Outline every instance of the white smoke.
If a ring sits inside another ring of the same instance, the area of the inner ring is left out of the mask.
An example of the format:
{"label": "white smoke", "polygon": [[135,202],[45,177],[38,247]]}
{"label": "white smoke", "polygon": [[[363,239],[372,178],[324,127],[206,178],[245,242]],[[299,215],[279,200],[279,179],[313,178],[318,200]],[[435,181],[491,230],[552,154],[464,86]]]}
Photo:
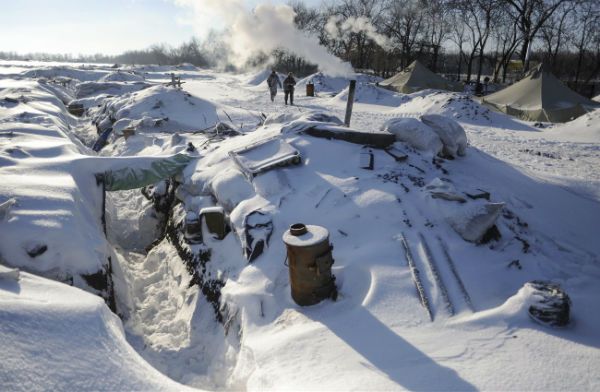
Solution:
{"label": "white smoke", "polygon": [[228,42],[233,54],[232,62],[236,65],[241,66],[254,56],[261,53],[268,54],[276,49],[284,49],[302,58],[311,63],[317,64],[322,71],[333,76],[347,76],[353,72],[352,67],[347,63],[329,53],[326,48],[320,45],[317,37],[309,35],[297,29],[294,23],[295,13],[289,5],[258,4],[253,11],[248,11],[244,5],[244,0],[174,0],[177,5],[192,8],[198,19],[205,22],[213,17],[218,18],[225,28],[229,36]]}
{"label": "white smoke", "polygon": [[339,15],[334,15],[329,18],[326,24],[325,29],[329,36],[334,39],[345,39],[352,33],[363,33],[383,49],[388,50],[392,49],[391,43],[388,37],[377,32],[376,28],[372,24],[368,18],[363,16],[355,17],[349,17],[345,19]]}

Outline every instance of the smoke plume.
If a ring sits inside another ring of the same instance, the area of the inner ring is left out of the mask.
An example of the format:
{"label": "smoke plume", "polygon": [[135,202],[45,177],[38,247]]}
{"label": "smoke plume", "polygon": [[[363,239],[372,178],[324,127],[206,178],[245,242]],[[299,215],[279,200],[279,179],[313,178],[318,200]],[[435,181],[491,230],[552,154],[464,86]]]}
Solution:
{"label": "smoke plume", "polygon": [[295,11],[288,5],[259,4],[251,11],[247,10],[242,0],[174,0],[177,5],[192,8],[197,18],[206,21],[208,16],[215,17],[219,19],[225,29],[225,33],[229,35],[228,41],[232,54],[231,62],[236,65],[241,66],[257,54],[268,54],[276,49],[284,49],[307,61],[318,65],[321,70],[334,76],[345,76],[353,72],[350,65],[329,53],[326,48],[319,44],[318,38],[297,29],[294,23]]}
{"label": "smoke plume", "polygon": [[391,49],[391,44],[389,38],[384,35],[378,33],[368,18],[363,16],[355,17],[349,17],[345,19],[341,16],[335,15],[328,19],[325,29],[329,36],[334,39],[343,39],[348,37],[350,33],[364,33],[367,37],[371,39],[378,45],[384,49],[389,50]]}

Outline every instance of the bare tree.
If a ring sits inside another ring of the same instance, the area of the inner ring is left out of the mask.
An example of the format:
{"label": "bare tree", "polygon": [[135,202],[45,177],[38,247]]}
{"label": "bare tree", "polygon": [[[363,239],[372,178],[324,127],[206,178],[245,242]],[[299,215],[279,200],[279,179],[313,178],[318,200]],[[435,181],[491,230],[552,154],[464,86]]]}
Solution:
{"label": "bare tree", "polygon": [[513,19],[517,25],[522,36],[521,44],[521,48],[519,53],[520,57],[524,64],[524,71],[528,70],[530,64],[526,60],[528,51],[535,36],[553,14],[559,9],[561,5],[567,2],[572,2],[578,0],[504,0],[508,6],[507,8]]}
{"label": "bare tree", "polygon": [[403,68],[407,66],[414,60],[414,56],[413,52],[419,41],[423,39],[424,21],[423,2],[419,0],[390,0],[387,5],[388,12],[388,16],[386,25],[393,42],[396,43],[400,50],[400,66]]}
{"label": "bare tree", "polygon": [[557,60],[558,54],[562,47],[568,39],[567,28],[572,27],[575,4],[571,2],[563,4],[547,21],[540,29],[540,36],[546,49],[545,62],[548,63],[554,70]]}

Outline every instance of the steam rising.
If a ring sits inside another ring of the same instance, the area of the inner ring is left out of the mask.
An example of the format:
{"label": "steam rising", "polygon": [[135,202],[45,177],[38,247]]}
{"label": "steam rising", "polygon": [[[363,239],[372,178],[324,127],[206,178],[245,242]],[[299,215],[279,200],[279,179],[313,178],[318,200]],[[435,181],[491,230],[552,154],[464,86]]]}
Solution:
{"label": "steam rising", "polygon": [[384,49],[389,50],[391,49],[391,43],[388,37],[378,33],[368,18],[362,16],[358,17],[349,17],[345,19],[341,16],[335,15],[328,19],[325,29],[329,36],[334,39],[344,39],[351,33],[363,33],[377,44]]}
{"label": "steam rising", "polygon": [[345,76],[353,72],[352,67],[347,63],[329,53],[326,48],[320,45],[317,37],[309,35],[297,29],[294,23],[295,11],[287,5],[260,4],[251,12],[246,9],[242,0],[173,0],[179,5],[193,8],[196,16],[205,20],[207,14],[216,17],[224,23],[229,35],[228,43],[232,52],[231,62],[236,65],[241,66],[254,56],[261,53],[267,54],[276,49],[284,49],[304,59],[309,62],[317,64],[321,70],[333,76]]}

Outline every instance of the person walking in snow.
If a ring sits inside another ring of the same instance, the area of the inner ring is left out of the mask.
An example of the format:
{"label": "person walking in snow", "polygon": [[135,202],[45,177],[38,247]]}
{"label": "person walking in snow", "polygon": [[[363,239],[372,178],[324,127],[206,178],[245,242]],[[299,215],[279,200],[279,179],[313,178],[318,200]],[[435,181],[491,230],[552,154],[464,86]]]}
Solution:
{"label": "person walking in snow", "polygon": [[289,72],[287,77],[283,80],[284,96],[285,103],[287,106],[288,98],[289,97],[291,106],[292,105],[294,105],[293,100],[294,91],[296,83],[296,81],[293,76],[293,72]]}
{"label": "person walking in snow", "polygon": [[277,89],[282,87],[281,81],[275,71],[274,69],[268,78],[267,81],[268,87],[269,85],[271,101],[274,102],[274,99],[277,93]]}

